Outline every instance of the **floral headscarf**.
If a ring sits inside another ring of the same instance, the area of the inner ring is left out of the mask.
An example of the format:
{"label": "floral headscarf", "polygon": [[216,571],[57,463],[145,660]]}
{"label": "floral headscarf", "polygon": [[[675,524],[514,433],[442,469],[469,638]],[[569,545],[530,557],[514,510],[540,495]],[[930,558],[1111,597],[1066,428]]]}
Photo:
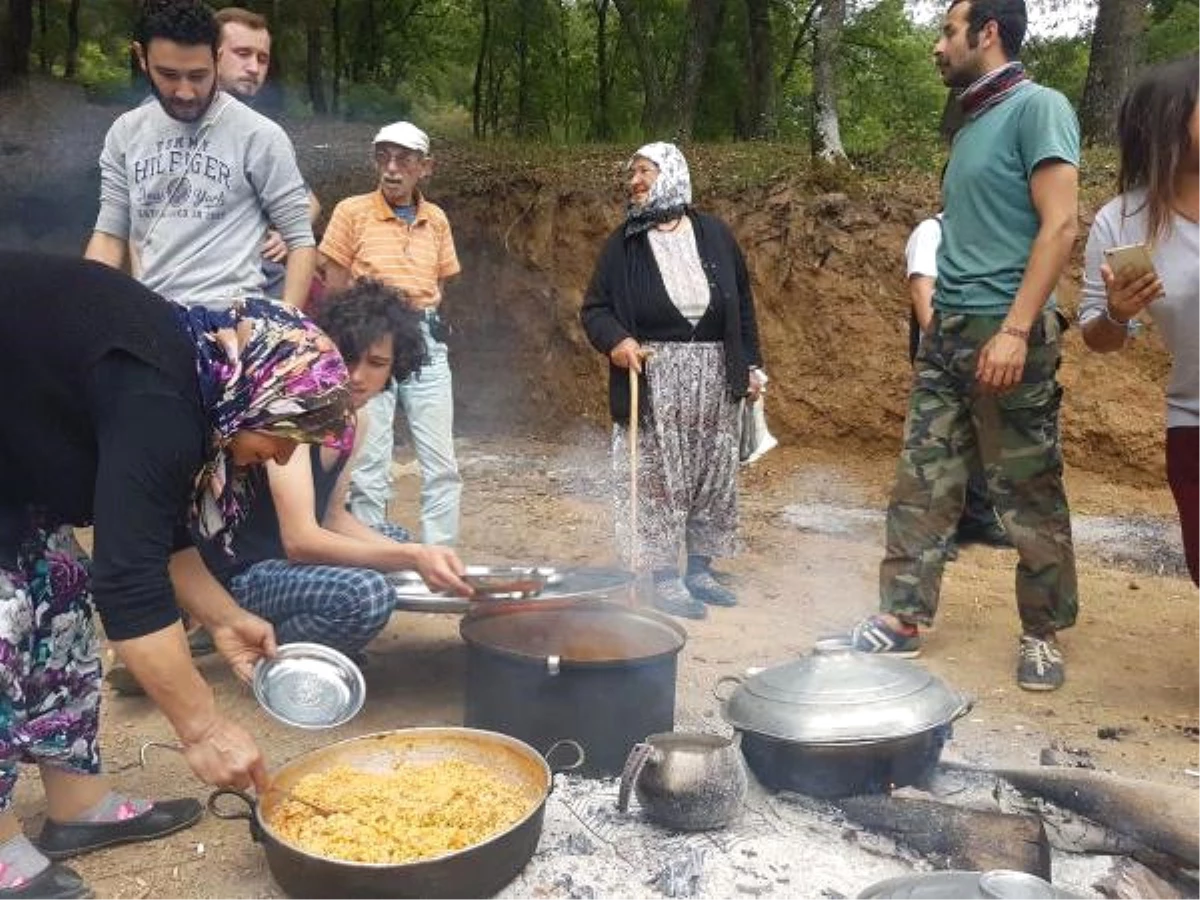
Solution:
{"label": "floral headscarf", "polygon": [[307,443],[320,443],[348,453],[354,441],[354,416],[346,366],[332,341],[309,320],[292,307],[266,299],[251,298],[219,312],[202,307],[178,307],[179,319],[197,347],[197,367],[201,397],[212,431],[212,455],[196,478],[190,519],[203,539],[220,538],[228,550],[230,530],[243,516],[250,486],[247,473],[234,465],[226,449],[237,431],[258,431]]}
{"label": "floral headscarf", "polygon": [[686,160],[680,150],[673,144],[662,142],[654,142],[639,148],[628,161],[627,167],[631,167],[637,158],[646,158],[657,166],[659,173],[651,188],[645,201],[641,205],[628,204],[626,213],[625,235],[630,236],[646,230],[662,222],[672,221],[685,213],[692,200],[690,174]]}

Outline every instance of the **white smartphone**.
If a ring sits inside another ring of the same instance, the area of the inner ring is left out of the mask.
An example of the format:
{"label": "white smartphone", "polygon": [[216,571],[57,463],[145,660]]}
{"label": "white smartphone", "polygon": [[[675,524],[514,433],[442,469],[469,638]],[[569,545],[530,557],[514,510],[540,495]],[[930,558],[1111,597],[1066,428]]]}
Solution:
{"label": "white smartphone", "polygon": [[1130,272],[1139,276],[1148,272],[1155,274],[1154,264],[1148,247],[1144,244],[1133,244],[1123,246],[1108,248],[1103,251],[1107,263],[1115,274]]}

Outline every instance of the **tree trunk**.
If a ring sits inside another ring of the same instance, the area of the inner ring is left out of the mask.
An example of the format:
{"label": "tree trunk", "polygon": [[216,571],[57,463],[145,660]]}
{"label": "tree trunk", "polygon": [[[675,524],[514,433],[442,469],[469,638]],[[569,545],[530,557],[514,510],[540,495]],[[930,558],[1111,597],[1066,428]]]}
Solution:
{"label": "tree trunk", "polygon": [[490,0],[482,0],[482,23],[480,43],[476,61],[475,74],[473,86],[473,101],[472,112],[473,134],[476,139],[480,139],[484,137],[486,122],[484,103],[485,64],[488,56],[491,37],[491,5]]}
{"label": "tree trunk", "polygon": [[65,71],[65,77],[70,80],[77,75],[80,38],[79,29],[79,14],[81,0],[70,0],[67,18],[67,41]]}
{"label": "tree trunk", "polygon": [[322,115],[327,113],[328,109],[326,101],[322,76],[322,37],[320,24],[316,17],[312,15],[306,25],[306,77],[309,95],[314,114]]}
{"label": "tree trunk", "polygon": [[38,0],[38,14],[39,36],[38,46],[39,68],[40,74],[46,75],[50,74],[51,62],[48,44],[48,34],[46,0]]}
{"label": "tree trunk", "polygon": [[837,61],[841,36],[845,15],[845,0],[822,0],[814,48],[813,74],[814,88],[814,115],[812,145],[812,153],[816,157],[829,162],[847,159],[841,142],[837,105],[838,92],[837,79]]}
{"label": "tree trunk", "polygon": [[685,143],[691,138],[697,104],[704,74],[711,51],[719,32],[724,6],[724,0],[690,0],[688,8],[688,25],[684,51],[676,83],[675,102],[672,106],[677,116],[673,130],[676,139]]}
{"label": "tree trunk", "polygon": [[642,125],[644,131],[649,134],[659,132],[663,125],[667,103],[663,95],[662,82],[658,68],[658,57],[642,25],[635,0],[612,0],[621,17],[621,22],[632,43],[643,88],[643,102]]}
{"label": "tree trunk", "polygon": [[342,66],[341,0],[334,0],[331,4],[331,37],[333,45],[333,54],[332,111],[336,115],[340,110],[340,101]]}
{"label": "tree trunk", "polygon": [[563,0],[559,0],[559,20],[561,40],[561,52],[563,87],[562,119],[563,123],[563,139],[569,143],[571,139],[571,117],[572,105],[571,101],[572,81],[571,53],[568,4]]}
{"label": "tree trunk", "polygon": [[1116,115],[1122,100],[1131,83],[1145,29],[1145,3],[1140,0],[1099,0],[1090,53],[1088,70],[1080,108],[1081,135],[1085,143],[1112,143],[1115,138]]}
{"label": "tree trunk", "polygon": [[8,54],[8,74],[13,80],[22,81],[28,77],[33,30],[33,13],[32,0],[9,0],[8,7],[9,17]]}
{"label": "tree trunk", "polygon": [[773,44],[769,0],[745,0],[748,24],[748,81],[749,87],[748,138],[771,139],[776,133],[775,106],[775,90]]}
{"label": "tree trunk", "polygon": [[530,92],[528,75],[529,63],[529,28],[528,3],[524,0],[520,0],[518,7],[519,12],[518,31],[515,49],[517,54],[516,119],[513,132],[520,138],[527,137],[530,128],[529,117],[529,96]]}
{"label": "tree trunk", "polygon": [[597,101],[593,116],[592,133],[594,140],[605,141],[612,139],[612,130],[610,108],[611,90],[611,81],[609,71],[607,31],[607,22],[610,0],[593,0],[593,7],[597,17],[596,32],[596,77]]}

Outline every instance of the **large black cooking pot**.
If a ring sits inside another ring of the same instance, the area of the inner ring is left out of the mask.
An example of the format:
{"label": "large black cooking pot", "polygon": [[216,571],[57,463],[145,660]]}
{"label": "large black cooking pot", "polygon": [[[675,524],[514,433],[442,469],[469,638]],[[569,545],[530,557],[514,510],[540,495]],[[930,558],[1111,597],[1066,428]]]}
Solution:
{"label": "large black cooking pot", "polygon": [[489,602],[475,604],[460,624],[460,632],[468,647],[465,725],[507,733],[541,749],[565,738],[581,743],[587,757],[579,773],[591,776],[616,776],[622,772],[630,747],[650,734],[673,731],[677,656],[686,641],[686,632],[665,615],[599,600]]}
{"label": "large black cooking pot", "polygon": [[[252,838],[263,845],[272,877],[291,898],[480,898],[493,896],[519,874],[535,852],[541,834],[545,803],[552,786],[552,772],[546,760],[529,746],[509,736],[465,728],[404,728],[347,740],[307,753],[283,767],[275,776],[270,789],[257,802],[244,792],[225,789],[214,792],[208,800],[209,810],[220,819],[248,818]],[[429,762],[457,758],[478,764],[524,789],[532,808],[522,820],[487,841],[442,856],[406,864],[361,863],[322,856],[305,851],[281,837],[271,826],[272,814],[302,777],[339,765],[384,772],[403,762]],[[247,807],[230,811],[219,801],[230,796],[243,800]]]}
{"label": "large black cooking pot", "polygon": [[[764,670],[746,679],[730,675],[718,682],[716,693],[723,702],[723,717],[742,733],[741,749],[755,777],[768,788],[792,790],[817,797],[832,798],[887,792],[896,787],[923,784],[935,768],[953,721],[971,710],[971,701],[919,666],[906,660],[861,653],[841,641],[819,641],[812,653],[791,662]],[[723,685],[738,685],[728,697],[722,695]]]}

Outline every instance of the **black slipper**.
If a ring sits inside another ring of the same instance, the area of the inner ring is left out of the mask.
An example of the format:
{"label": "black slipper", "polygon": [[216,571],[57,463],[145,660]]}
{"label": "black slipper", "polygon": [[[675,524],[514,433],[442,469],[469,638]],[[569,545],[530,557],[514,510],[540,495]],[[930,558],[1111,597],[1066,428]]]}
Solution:
{"label": "black slipper", "polygon": [[157,801],[143,814],[126,820],[111,822],[77,822],[61,823],[47,819],[35,843],[39,850],[52,860],[64,859],[106,847],[126,843],[153,840],[192,826],[202,817],[203,806],[195,798],[180,798],[166,801]]}
{"label": "black slipper", "polygon": [[51,862],[46,868],[18,887],[0,889],[0,900],[11,898],[90,898],[94,895],[87,883],[71,868],[57,863]]}

